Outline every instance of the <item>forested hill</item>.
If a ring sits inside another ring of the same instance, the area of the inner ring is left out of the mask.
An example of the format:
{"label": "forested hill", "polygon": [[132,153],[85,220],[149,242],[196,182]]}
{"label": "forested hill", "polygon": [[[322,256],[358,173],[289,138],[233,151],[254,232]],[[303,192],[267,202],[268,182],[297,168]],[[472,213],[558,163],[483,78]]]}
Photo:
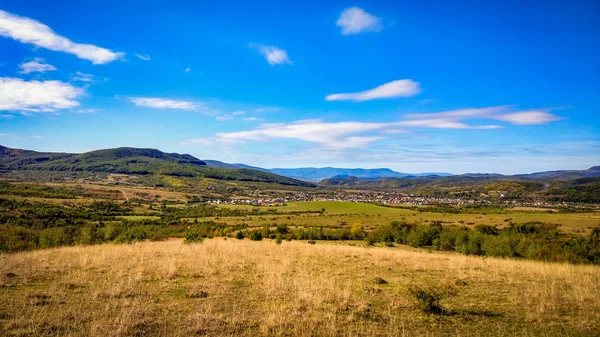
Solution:
{"label": "forested hill", "polygon": [[276,183],[280,184],[298,186],[313,186],[312,184],[266,172],[248,169],[235,169],[208,167],[204,161],[188,154],[166,153],[155,149],[135,148],[125,147],[92,151],[80,154],[64,153],[50,153],[8,148],[0,145],[0,172],[7,173],[23,171],[32,172],[50,171],[55,172],[81,172],[112,173],[146,175],[159,174],[171,176],[192,177],[203,177],[219,179]]}

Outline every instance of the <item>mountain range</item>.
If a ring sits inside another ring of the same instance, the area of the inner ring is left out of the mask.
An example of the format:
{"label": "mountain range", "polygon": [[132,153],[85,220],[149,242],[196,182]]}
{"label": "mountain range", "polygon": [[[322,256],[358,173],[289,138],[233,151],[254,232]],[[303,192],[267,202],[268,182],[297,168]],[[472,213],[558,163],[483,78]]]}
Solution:
{"label": "mountain range", "polygon": [[212,160],[202,160],[188,154],[168,153],[153,149],[125,147],[92,151],[80,154],[68,153],[52,153],[8,148],[0,145],[0,172],[25,171],[81,172],[112,173],[147,175],[156,174],[187,177],[204,177],[227,180],[266,182],[297,186],[314,186],[313,181],[323,186],[338,186],[387,187],[398,188],[434,182],[447,183],[466,183],[480,181],[500,181],[504,180],[543,181],[568,180],[600,176],[600,166],[595,166],[585,170],[566,170],[539,172],[528,174],[509,175],[480,173],[471,173],[460,175],[452,175],[448,173],[426,173],[412,174],[397,172],[387,168],[370,169],[352,168],[354,169],[328,167],[320,168],[278,168],[268,169],[237,163],[233,164]]}
{"label": "mountain range", "polygon": [[416,173],[416,174],[397,172],[387,168],[366,169],[360,168],[338,168],[330,167],[316,168],[312,167],[300,168],[275,168],[269,169],[239,164],[231,164],[213,160],[204,160],[210,166],[229,168],[245,168],[259,170],[289,177],[301,180],[316,182],[329,178],[343,176],[360,178],[365,179],[373,179],[389,177],[398,178],[432,176],[450,176],[450,173]]}

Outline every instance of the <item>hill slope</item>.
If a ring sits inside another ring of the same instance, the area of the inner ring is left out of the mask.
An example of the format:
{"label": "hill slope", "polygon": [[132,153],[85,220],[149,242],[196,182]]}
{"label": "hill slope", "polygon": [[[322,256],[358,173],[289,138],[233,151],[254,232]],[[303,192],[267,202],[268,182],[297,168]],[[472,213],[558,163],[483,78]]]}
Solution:
{"label": "hill slope", "polygon": [[166,153],[153,149],[123,147],[119,148],[98,150],[80,154],[60,153],[47,153],[9,148],[0,146],[0,172],[8,173],[21,171],[82,172],[148,175],[157,174],[172,176],[191,177],[204,177],[218,179],[276,183],[285,185],[304,186],[313,186],[305,182],[274,174],[250,169],[236,169],[212,167],[208,167],[205,162],[188,154]]}

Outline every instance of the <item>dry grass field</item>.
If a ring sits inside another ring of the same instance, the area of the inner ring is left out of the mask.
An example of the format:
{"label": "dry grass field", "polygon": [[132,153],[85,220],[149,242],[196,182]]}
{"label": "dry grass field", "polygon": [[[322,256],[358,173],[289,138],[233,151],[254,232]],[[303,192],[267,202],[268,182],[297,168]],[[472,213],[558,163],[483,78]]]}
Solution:
{"label": "dry grass field", "polygon": [[[401,248],[369,248],[336,244],[309,244],[299,241],[283,242],[280,246],[269,240],[261,241],[211,239],[199,244],[185,244],[180,240],[120,245],[79,246],[0,255],[0,336],[191,336],[196,335],[219,336],[444,336],[591,336],[600,334],[600,268],[596,266],[559,264],[474,257]],[[445,314],[429,314],[419,310],[408,288],[417,286],[452,288],[456,295],[441,302],[446,310]]]}

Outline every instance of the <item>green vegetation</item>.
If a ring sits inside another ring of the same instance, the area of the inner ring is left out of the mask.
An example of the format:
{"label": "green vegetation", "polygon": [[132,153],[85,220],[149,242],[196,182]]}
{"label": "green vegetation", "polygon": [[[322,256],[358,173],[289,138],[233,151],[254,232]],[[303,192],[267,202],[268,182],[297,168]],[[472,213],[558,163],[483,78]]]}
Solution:
{"label": "green vegetation", "polygon": [[294,186],[313,186],[312,184],[266,172],[247,169],[231,169],[206,166],[206,163],[188,154],[165,153],[154,149],[122,148],[100,150],[79,154],[49,153],[12,149],[0,146],[0,171],[10,176],[19,174],[19,172],[38,173],[42,175],[46,172],[61,173],[65,176],[80,172],[88,174],[95,173],[111,173],[141,175],[152,175],[178,177],[209,178],[221,180],[229,180],[253,182],[266,182]]}

